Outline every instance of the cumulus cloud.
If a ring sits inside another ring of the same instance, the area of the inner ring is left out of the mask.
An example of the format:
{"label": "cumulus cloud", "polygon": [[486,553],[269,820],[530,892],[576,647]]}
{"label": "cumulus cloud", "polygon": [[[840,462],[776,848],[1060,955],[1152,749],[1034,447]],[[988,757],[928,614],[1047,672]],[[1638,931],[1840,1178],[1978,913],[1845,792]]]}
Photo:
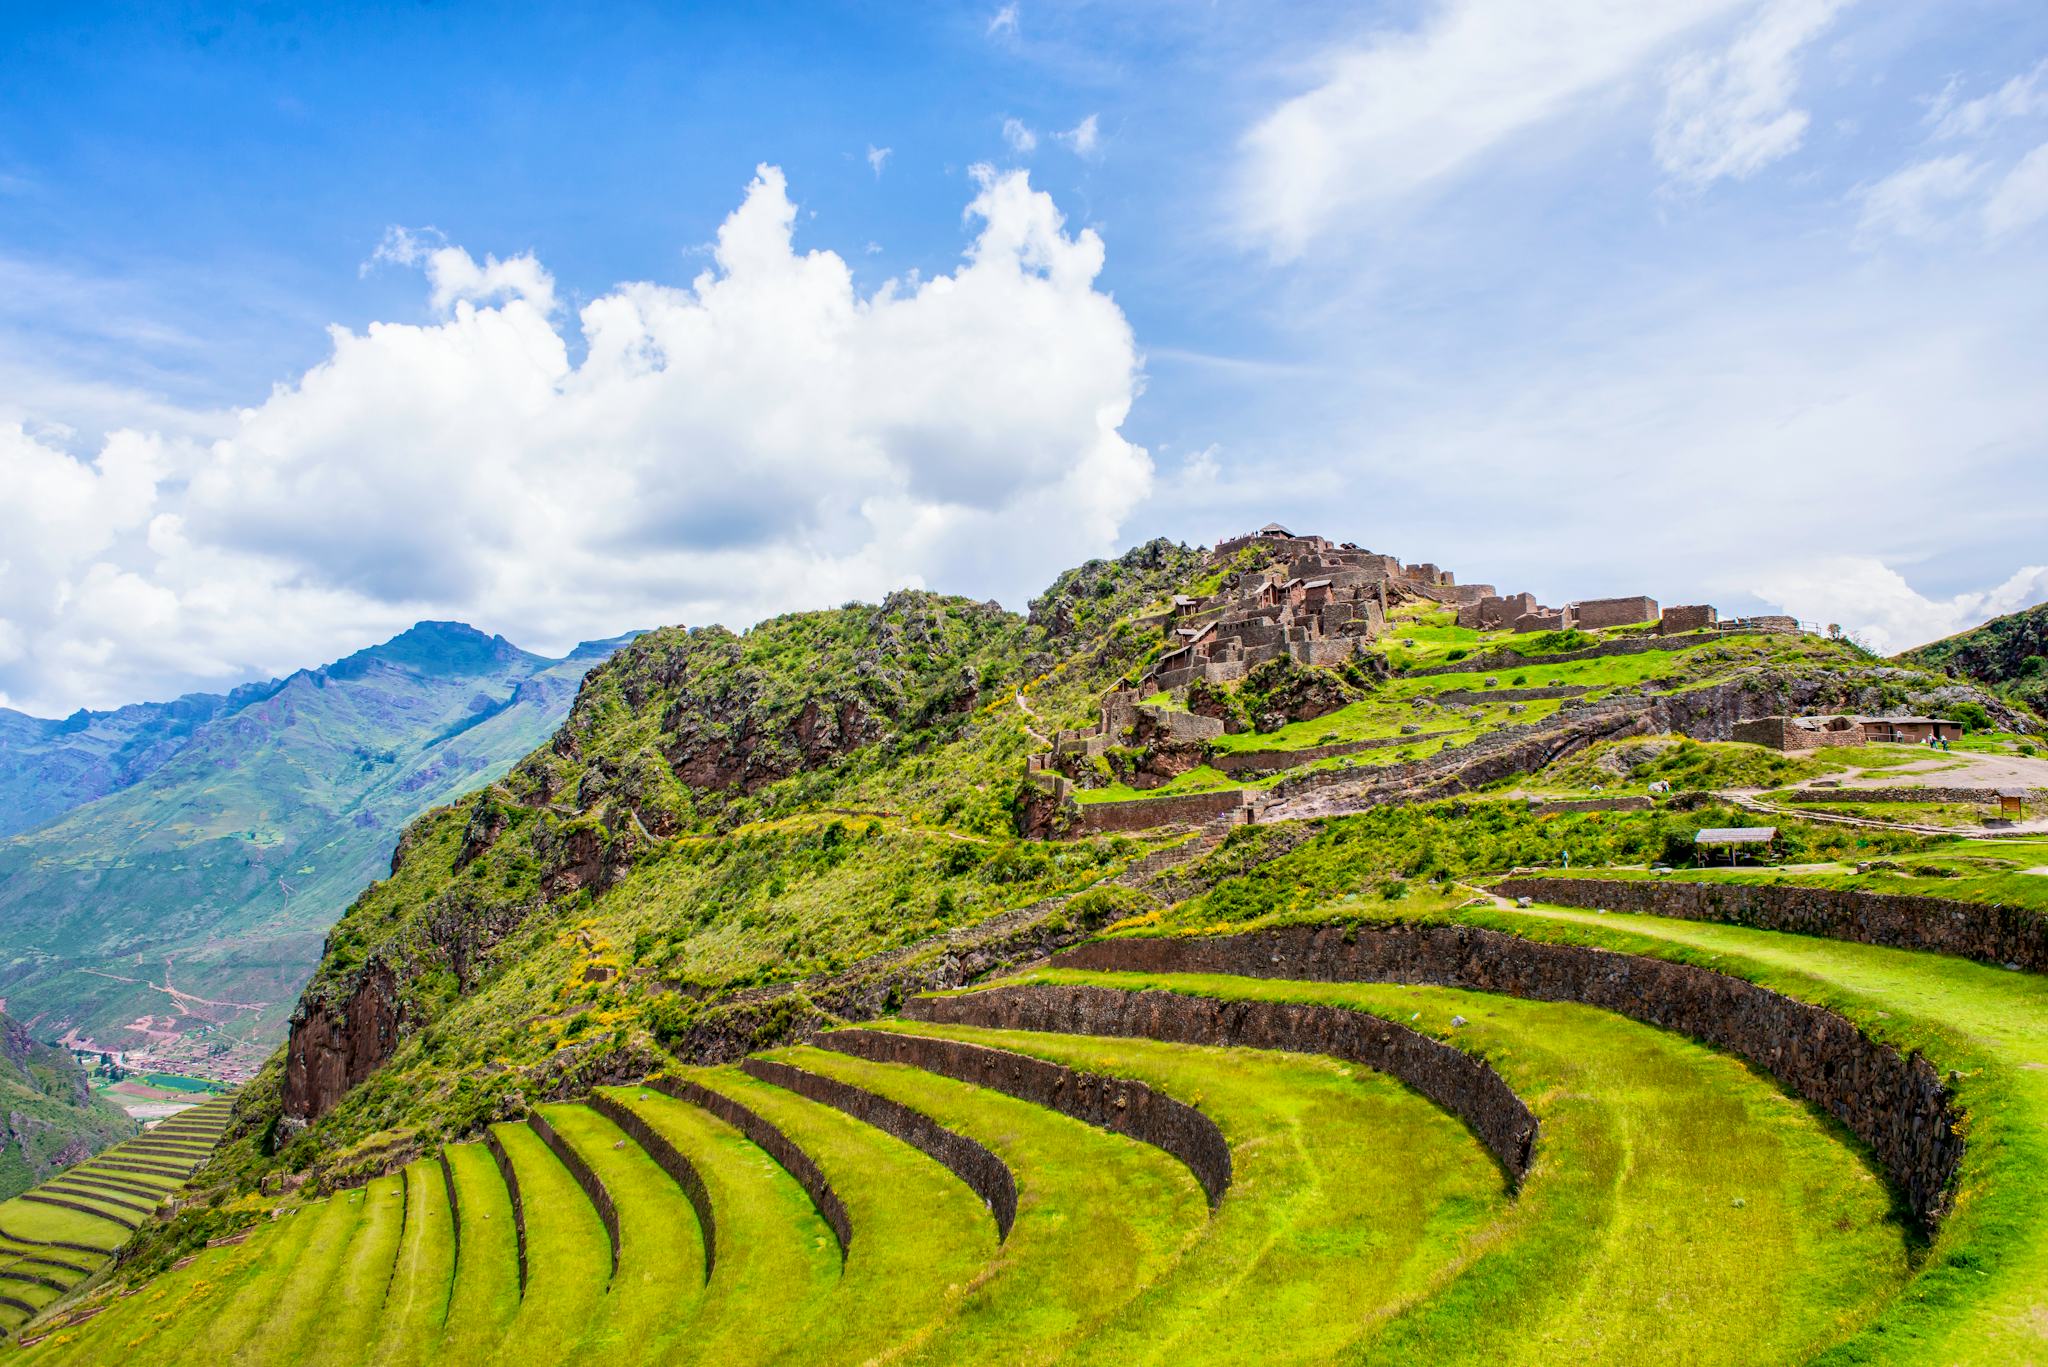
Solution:
{"label": "cumulus cloud", "polygon": [[1027,155],[1035,151],[1038,143],[1038,136],[1028,125],[1013,117],[1006,117],[1003,122],[1002,133],[1005,141],[1016,152]]}
{"label": "cumulus cloud", "polygon": [[1754,590],[1760,599],[1806,617],[1838,624],[1872,649],[1889,654],[1955,634],[1993,617],[2014,612],[2048,599],[2048,566],[2026,566],[1996,586],[1938,599],[1921,594],[1898,571],[1875,557],[1841,556],[1772,571]]}
{"label": "cumulus cloud", "polygon": [[1994,237],[2002,237],[2048,218],[2048,142],[2034,148],[2011,169],[1989,196],[1984,209],[1986,231]]}
{"label": "cumulus cloud", "polygon": [[1692,54],[1673,64],[1666,73],[1666,102],[1653,144],[1659,164],[1675,180],[1698,188],[1722,178],[1744,179],[1799,147],[1809,122],[1807,111],[1790,106],[1798,84],[1798,55],[1823,31],[1850,0],[1771,0],[1722,52]]}
{"label": "cumulus cloud", "polygon": [[1100,136],[1098,116],[1090,112],[1074,128],[1054,135],[1077,156],[1087,159],[1096,155],[1100,147]]}
{"label": "cumulus cloud", "polygon": [[859,292],[839,254],[794,245],[795,208],[780,170],[765,165],[718,233],[711,265],[688,284],[626,283],[588,302],[570,324],[556,316],[553,280],[530,255],[476,258],[428,234],[392,234],[378,259],[423,270],[438,320],[334,330],[328,359],[235,416],[225,437],[192,443],[123,431],[86,459],[15,429],[0,429],[0,469],[28,538],[9,538],[0,584],[0,689],[21,705],[52,712],[307,664],[426,615],[462,617],[540,648],[663,621],[749,621],[772,611],[831,604],[910,582],[1017,599],[1067,562],[1113,548],[1125,515],[1150,489],[1152,461],[1120,433],[1141,376],[1132,333],[1117,305],[1095,286],[1105,251],[1094,231],[1069,231],[1052,200],[1017,173],[977,168],[970,248],[954,271]]}
{"label": "cumulus cloud", "polygon": [[1328,56],[1320,83],[1276,108],[1243,137],[1235,206],[1237,225],[1246,237],[1282,258],[1297,256],[1318,235],[1358,214],[1375,215],[1463,173],[1494,149],[1634,74],[1704,23],[1749,7],[1749,0],[1558,0],[1538,6],[1522,0],[1439,0],[1419,28],[1384,32]]}

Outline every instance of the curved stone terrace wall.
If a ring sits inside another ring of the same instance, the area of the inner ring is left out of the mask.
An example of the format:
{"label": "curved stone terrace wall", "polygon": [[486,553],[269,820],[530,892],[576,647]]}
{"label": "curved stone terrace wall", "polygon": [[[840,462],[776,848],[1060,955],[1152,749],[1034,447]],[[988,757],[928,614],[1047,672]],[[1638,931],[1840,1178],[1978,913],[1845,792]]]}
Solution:
{"label": "curved stone terrace wall", "polygon": [[451,1268],[458,1268],[460,1263],[461,1225],[460,1202],[445,1147],[437,1157],[450,1214],[452,1257]]}
{"label": "curved stone terrace wall", "polygon": [[523,1301],[527,1283],[527,1267],[526,1234],[523,1204],[515,1169],[494,1130],[487,1127],[483,1133],[483,1140],[497,1166],[510,1198],[515,1232],[520,1294]]}
{"label": "curved stone terrace wall", "polygon": [[1648,636],[1613,639],[1592,647],[1546,654],[1526,655],[1505,646],[1480,651],[1454,662],[1404,671],[1399,677],[1418,677],[1460,673],[1478,673],[1512,668],[1573,662],[1580,660],[1657,651],[1669,652],[1722,643],[1726,637],[1720,633],[1710,632],[1696,636]]}
{"label": "curved stone terrace wall", "polygon": [[132,1231],[140,1226],[141,1221],[129,1219],[110,1210],[88,1205],[81,1201],[74,1201],[33,1192],[20,1194],[18,1199],[65,1209],[110,1221]]}
{"label": "curved stone terrace wall", "polygon": [[1016,1217],[1017,1196],[1014,1173],[995,1153],[977,1141],[941,1125],[915,1109],[861,1087],[780,1062],[750,1058],[739,1065],[747,1074],[828,1106],[913,1146],[953,1172],[980,1198],[995,1220],[1000,1241],[1006,1240]]}
{"label": "curved stone terrace wall", "polygon": [[2036,910],[1910,894],[1879,893],[1781,883],[1717,882],[1676,879],[1602,879],[1525,876],[1503,880],[1492,889],[1498,894],[1577,907],[1634,912],[1671,918],[1723,923],[1905,949],[1939,953],[2048,973],[2048,922]]}
{"label": "curved stone terrace wall", "polygon": [[601,1093],[592,1093],[587,1103],[593,1110],[609,1119],[642,1149],[682,1190],[694,1209],[702,1232],[705,1256],[705,1282],[709,1282],[716,1263],[717,1249],[717,1227],[713,1203],[699,1171],[689,1159],[634,1110]]}
{"label": "curved stone terrace wall", "polygon": [[1963,1147],[1949,1095],[1932,1063],[1869,1039],[1849,1019],[1735,977],[1688,964],[1588,947],[1546,943],[1474,926],[1296,926],[1216,939],[1147,937],[1096,941],[1056,957],[1056,965],[1085,969],[1224,974],[1255,978],[1424,984],[1591,1005],[1692,1037],[1745,1059],[1834,1116],[1871,1149],[1896,1191],[1923,1227],[1933,1227],[1946,1212],[1951,1184]]}
{"label": "curved stone terrace wall", "polygon": [[645,1086],[704,1109],[733,1127],[768,1154],[803,1187],[821,1217],[834,1232],[844,1262],[855,1232],[843,1202],[813,1159],[771,1122],[741,1103],[687,1079],[662,1077],[648,1080]]}
{"label": "curved stone terrace wall", "polygon": [[989,1028],[1148,1039],[1193,1045],[1243,1047],[1324,1055],[1361,1064],[1398,1079],[1464,1122],[1516,1186],[1526,1175],[1539,1125],[1533,1113],[1488,1063],[1429,1036],[1371,1014],[1334,1007],[1294,1003],[1221,1000],[1165,991],[1066,985],[1023,985],[992,988],[961,996],[916,998],[904,1005],[906,1018]]}
{"label": "curved stone terrace wall", "polygon": [[610,1249],[610,1267],[608,1282],[617,1276],[620,1242],[620,1220],[616,1204],[602,1181],[579,1152],[571,1145],[561,1138],[544,1116],[537,1112],[527,1116],[527,1123],[570,1173],[596,1210],[607,1233]]}
{"label": "curved stone terrace wall", "polygon": [[13,1233],[0,1226],[0,1238],[14,1244],[36,1247],[59,1248],[101,1257],[110,1257],[119,1251],[118,1247],[99,1246],[78,1241],[55,1239],[39,1239]]}
{"label": "curved stone terrace wall", "polygon": [[905,1064],[1006,1094],[1158,1148],[1186,1164],[1214,1208],[1233,1180],[1230,1148],[1214,1121],[1199,1111],[1136,1080],[1080,1071],[1008,1050],[921,1035],[850,1028],[821,1035],[814,1045],[874,1061]]}

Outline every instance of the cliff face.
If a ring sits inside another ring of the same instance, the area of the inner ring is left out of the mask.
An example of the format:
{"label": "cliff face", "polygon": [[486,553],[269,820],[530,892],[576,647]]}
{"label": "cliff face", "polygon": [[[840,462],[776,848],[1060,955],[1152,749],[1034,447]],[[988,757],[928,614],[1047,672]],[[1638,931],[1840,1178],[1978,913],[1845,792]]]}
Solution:
{"label": "cliff face", "polygon": [[2037,712],[2048,712],[2048,602],[1988,622],[1969,631],[1904,652],[1897,658],[1918,667],[1946,670],[1986,686],[2004,688]]}
{"label": "cliff face", "polygon": [[283,1118],[288,1125],[304,1126],[329,1111],[347,1090],[366,1079],[395,1050],[403,1017],[396,976],[382,960],[373,960],[356,978],[348,995],[338,1000],[319,998],[302,1000],[290,1023],[283,1084]]}

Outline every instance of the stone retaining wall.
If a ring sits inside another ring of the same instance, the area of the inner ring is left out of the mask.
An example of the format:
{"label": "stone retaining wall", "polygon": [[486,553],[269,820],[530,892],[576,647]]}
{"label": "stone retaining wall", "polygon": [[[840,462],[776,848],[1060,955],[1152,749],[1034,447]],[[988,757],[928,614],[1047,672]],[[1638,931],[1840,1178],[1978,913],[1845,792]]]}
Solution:
{"label": "stone retaining wall", "polygon": [[458,1195],[445,1147],[438,1156],[438,1164],[442,1177],[450,1214],[452,1257],[451,1267],[460,1265],[461,1221]]}
{"label": "stone retaining wall", "polygon": [[523,1205],[516,1172],[494,1129],[486,1127],[483,1132],[483,1141],[496,1163],[511,1200],[515,1233],[520,1292],[523,1301],[527,1282],[526,1232]]}
{"label": "stone retaining wall", "polygon": [[1271,772],[1297,767],[1325,759],[1380,749],[1400,747],[1458,734],[1454,731],[1436,731],[1335,743],[1298,749],[1241,751],[1213,753],[1207,760],[1207,764],[1233,777],[1248,772]]}
{"label": "stone retaining wall", "polygon": [[181,1178],[189,1175],[186,1171],[167,1165],[136,1163],[108,1157],[102,1157],[96,1161],[102,1167],[156,1176]]}
{"label": "stone retaining wall", "polygon": [[1000,1241],[1006,1239],[1015,1220],[1017,1197],[1014,1173],[997,1155],[979,1142],[941,1125],[915,1109],[861,1087],[775,1061],[749,1058],[740,1065],[748,1074],[832,1108],[910,1144],[953,1172],[980,1198],[995,1220]]}
{"label": "stone retaining wall", "polygon": [[1457,673],[1478,673],[1516,667],[1565,663],[1579,660],[1656,651],[1672,651],[1722,643],[1723,636],[1716,634],[1696,638],[1647,636],[1616,639],[1579,650],[1527,656],[1508,647],[1497,647],[1452,663],[1404,671],[1400,677],[1418,677]]}
{"label": "stone retaining wall", "polygon": [[1262,1001],[1228,1001],[1157,990],[1135,991],[1087,986],[1028,985],[993,988],[963,996],[917,998],[905,1004],[906,1018],[990,1028],[1161,1040],[1181,1044],[1259,1048],[1325,1055],[1364,1065],[1401,1081],[1466,1123],[1516,1186],[1525,1177],[1538,1127],[1534,1114],[1485,1061],[1406,1027],[1371,1014],[1334,1007]]}
{"label": "stone retaining wall", "polygon": [[708,1190],[694,1164],[641,1116],[629,1107],[602,1093],[592,1093],[586,1104],[611,1121],[643,1150],[682,1190],[694,1209],[702,1232],[705,1255],[705,1279],[708,1284],[716,1264],[717,1240],[715,1213]]}
{"label": "stone retaining wall", "polygon": [[[1798,804],[1826,804],[1868,802],[1895,803],[1954,803],[1991,804],[1998,800],[1998,789],[1978,787],[1928,787],[1806,788],[1794,790],[1786,800]],[[2048,790],[2029,789],[2025,800],[2030,804],[2048,804]]]}
{"label": "stone retaining wall", "polygon": [[1963,1145],[1948,1093],[1932,1063],[1869,1039],[1847,1018],[1740,979],[1689,964],[1580,946],[1545,943],[1472,926],[1303,926],[1218,938],[1131,938],[1093,942],[1056,957],[1057,965],[1085,969],[1226,974],[1268,979],[1416,983],[1591,1005],[1685,1034],[1745,1059],[1835,1117],[1866,1143],[1922,1227],[1934,1226],[1945,1212]]}
{"label": "stone retaining wall", "polygon": [[112,1256],[120,1250],[116,1247],[104,1247],[81,1242],[57,1239],[37,1239],[10,1232],[0,1226],[0,1238],[12,1243],[29,1246],[59,1248],[98,1256],[103,1258]]}
{"label": "stone retaining wall", "polygon": [[1877,893],[1783,883],[1763,884],[1692,881],[1672,878],[1635,880],[1520,877],[1504,880],[1493,889],[1501,896],[1530,898],[1568,906],[1636,912],[1679,919],[1725,923],[1907,949],[1936,952],[2048,973],[2048,920],[2026,909],[1916,895]]}
{"label": "stone retaining wall", "polygon": [[579,1152],[560,1137],[543,1115],[535,1111],[527,1117],[527,1123],[569,1171],[596,1210],[608,1236],[611,1260],[608,1280],[617,1276],[620,1242],[620,1219],[616,1205],[602,1181]]}
{"label": "stone retaining wall", "polygon": [[1440,693],[1419,695],[1433,699],[1441,706],[1464,706],[1495,702],[1526,702],[1570,699],[1581,696],[1589,691],[1587,686],[1510,687],[1448,690]]}
{"label": "stone retaining wall", "polygon": [[110,1211],[60,1197],[48,1196],[32,1191],[21,1194],[17,1199],[66,1209],[107,1220],[130,1230],[138,1229],[142,1221],[129,1219]]}
{"label": "stone retaining wall", "polygon": [[1078,804],[1078,815],[1070,835],[1091,834],[1140,830],[1170,824],[1201,824],[1213,819],[1249,809],[1252,796],[1243,790],[1231,789],[1217,792],[1147,799]]}
{"label": "stone retaining wall", "polygon": [[663,1077],[648,1080],[647,1087],[704,1109],[730,1125],[771,1156],[802,1186],[838,1241],[843,1264],[855,1233],[843,1202],[812,1158],[765,1118],[735,1100],[686,1079]]}
{"label": "stone retaining wall", "polygon": [[1164,1150],[1188,1166],[1213,1206],[1219,1202],[1233,1179],[1230,1149],[1215,1123],[1202,1113],[1135,1080],[1084,1072],[1010,1051],[932,1037],[863,1029],[828,1032],[815,1041],[816,1046],[881,1062],[902,1063],[1007,1094]]}
{"label": "stone retaining wall", "polygon": [[1530,809],[1539,814],[1604,811],[1635,811],[1652,809],[1655,804],[1648,796],[1635,795],[1584,799],[1549,799],[1533,798],[1529,800]]}

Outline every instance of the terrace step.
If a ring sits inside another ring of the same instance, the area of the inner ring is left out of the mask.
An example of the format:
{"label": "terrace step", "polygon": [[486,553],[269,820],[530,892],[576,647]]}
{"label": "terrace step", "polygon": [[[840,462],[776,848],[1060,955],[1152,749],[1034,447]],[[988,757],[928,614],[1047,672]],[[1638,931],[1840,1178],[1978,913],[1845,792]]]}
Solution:
{"label": "terrace step", "polygon": [[454,1210],[450,1202],[449,1169],[435,1160],[419,1159],[409,1164],[402,1172],[403,1222],[389,1280],[378,1295],[380,1312],[374,1337],[366,1333],[361,1342],[375,1344],[372,1360],[398,1367],[419,1367],[433,1359],[449,1309],[457,1259],[457,1230]]}
{"label": "terrace step", "polygon": [[841,1262],[837,1242],[801,1186],[765,1152],[732,1127],[698,1107],[646,1088],[601,1088],[594,1104],[609,1104],[632,1116],[689,1162],[702,1182],[714,1232],[708,1280],[695,1314],[678,1326],[701,1361],[746,1367],[775,1360],[787,1354],[839,1283]]}
{"label": "terrace step", "polygon": [[363,1360],[363,1346],[373,1341],[386,1308],[386,1294],[391,1285],[408,1203],[404,1176],[396,1174],[375,1179],[362,1190],[359,1217],[330,1288],[329,1318],[304,1342],[301,1360],[313,1367],[348,1367]]}
{"label": "terrace step", "polygon": [[611,1281],[610,1241],[600,1216],[570,1170],[530,1125],[508,1122],[492,1126],[486,1137],[508,1178],[523,1234],[523,1286],[520,1307],[505,1333],[506,1350],[516,1344],[518,1361],[526,1367],[542,1367],[566,1359],[605,1297]]}
{"label": "terrace step", "polygon": [[492,1154],[481,1144],[460,1144],[447,1147],[443,1154],[452,1193],[454,1258],[451,1285],[442,1335],[429,1353],[449,1362],[485,1361],[519,1311],[521,1298],[520,1241],[512,1198]]}
{"label": "terrace step", "polygon": [[575,1350],[577,1360],[598,1363],[662,1359],[670,1342],[694,1317],[705,1288],[705,1242],[697,1211],[683,1187],[615,1123],[587,1105],[553,1105],[540,1108],[539,1115],[561,1146],[583,1164],[616,1210],[617,1260],[605,1298]]}
{"label": "terrace step", "polygon": [[[987,1146],[1017,1175],[1018,1213],[997,1272],[977,1285],[910,1357],[913,1362],[1014,1361],[1026,1355],[1052,1355],[1104,1322],[1170,1267],[1209,1217],[1206,1196],[1186,1167],[1160,1150],[1010,1096],[910,1067],[804,1047],[763,1056],[877,1093]],[[1064,1270],[1087,1265],[1086,1279],[1063,1275]]]}
{"label": "terrace step", "polygon": [[841,1200],[852,1231],[839,1281],[782,1360],[799,1363],[861,1362],[931,1332],[958,1309],[961,1288],[972,1285],[998,1251],[994,1227],[978,1198],[950,1172],[908,1145],[833,1110],[730,1069],[690,1071],[685,1076],[716,1095],[738,1101],[773,1126],[813,1162]]}
{"label": "terrace step", "polygon": [[308,1222],[304,1245],[284,1270],[269,1279],[278,1283],[275,1293],[241,1325],[230,1322],[216,1325],[207,1350],[213,1362],[230,1361],[238,1367],[255,1367],[259,1364],[302,1362],[310,1342],[323,1332],[322,1313],[331,1315],[339,1309],[326,1301],[335,1290],[345,1255],[363,1214],[367,1188],[338,1192],[296,1218]]}

